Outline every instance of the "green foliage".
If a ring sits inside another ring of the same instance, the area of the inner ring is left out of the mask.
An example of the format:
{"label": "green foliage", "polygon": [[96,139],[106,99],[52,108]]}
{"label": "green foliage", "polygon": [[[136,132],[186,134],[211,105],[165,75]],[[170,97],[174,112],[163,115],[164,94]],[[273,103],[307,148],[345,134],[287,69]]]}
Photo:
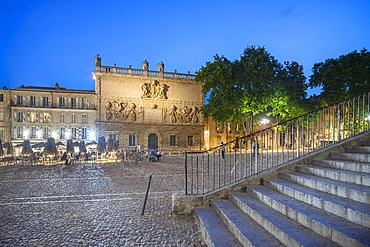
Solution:
{"label": "green foliage", "polygon": [[245,49],[239,60],[232,62],[223,56],[215,55],[213,62],[207,62],[196,75],[196,80],[203,84],[203,93],[209,98],[208,103],[202,109],[204,114],[211,117],[216,121],[220,123],[239,123],[242,127],[247,119],[251,119],[256,115],[268,111],[268,114],[276,116],[278,120],[296,116],[303,112],[302,103],[306,96],[305,92],[306,88],[305,81],[306,79],[303,73],[303,68],[296,62],[280,64],[264,47],[256,47],[252,46]]}
{"label": "green foliage", "polygon": [[362,92],[370,90],[370,84],[369,80],[370,76],[370,54],[364,47],[360,52],[354,51],[348,54],[340,56],[339,58],[334,58],[328,59],[324,62],[314,64],[312,71],[314,72],[310,77],[309,84],[310,88],[319,86],[322,87],[322,92],[320,95],[320,102],[322,106],[336,102],[342,99],[362,93]]}

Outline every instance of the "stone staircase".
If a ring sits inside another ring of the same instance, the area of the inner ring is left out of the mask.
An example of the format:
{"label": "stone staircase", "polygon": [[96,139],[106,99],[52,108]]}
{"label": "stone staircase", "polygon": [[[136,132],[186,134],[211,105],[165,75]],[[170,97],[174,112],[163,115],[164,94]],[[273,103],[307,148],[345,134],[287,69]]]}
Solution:
{"label": "stone staircase", "polygon": [[280,173],[278,179],[265,179],[263,185],[248,186],[245,192],[229,193],[228,200],[213,200],[210,207],[203,207],[195,208],[194,212],[208,246],[370,246],[370,140],[363,140],[360,146],[347,146],[345,152],[339,153],[331,153],[328,159],[315,160],[308,165],[296,166],[296,172]]}

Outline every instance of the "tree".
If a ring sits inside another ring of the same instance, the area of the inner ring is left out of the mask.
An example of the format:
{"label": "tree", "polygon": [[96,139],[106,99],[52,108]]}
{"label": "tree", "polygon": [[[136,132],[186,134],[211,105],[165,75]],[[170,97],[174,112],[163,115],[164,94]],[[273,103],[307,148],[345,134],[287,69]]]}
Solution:
{"label": "tree", "polygon": [[320,95],[320,102],[322,106],[328,104],[333,103],[339,100],[362,93],[362,92],[370,90],[370,84],[369,80],[370,76],[370,54],[364,47],[360,52],[354,51],[345,55],[342,55],[338,58],[332,58],[319,63],[314,64],[312,71],[314,73],[310,76],[309,85],[311,88],[316,87],[322,87],[322,92]]}
{"label": "tree", "polygon": [[[256,47],[252,46],[245,49],[239,60],[232,62],[223,56],[215,55],[213,63],[207,62],[196,75],[196,81],[203,83],[203,93],[209,96],[208,103],[202,108],[203,112],[206,116],[210,116],[217,122],[223,124],[227,122],[237,124],[243,124],[239,126],[242,126],[248,122],[251,126],[250,130],[253,131],[253,119],[255,115],[271,110],[271,114],[287,116],[287,112],[293,114],[300,111],[286,110],[292,108],[297,108],[300,104],[298,99],[306,96],[304,90],[306,89],[302,66],[297,63],[286,63],[284,68],[264,47]],[[294,100],[294,104],[290,100]]]}
{"label": "tree", "polygon": [[276,117],[276,121],[277,123],[281,121],[290,119],[302,114],[308,111],[308,104],[306,104],[306,99],[307,93],[305,92],[308,87],[306,83],[306,78],[303,71],[303,66],[298,64],[298,63],[294,61],[292,62],[284,62],[284,67],[279,73],[277,82],[274,85],[273,89],[273,93],[269,100],[269,104],[270,108],[267,115],[271,115]]}

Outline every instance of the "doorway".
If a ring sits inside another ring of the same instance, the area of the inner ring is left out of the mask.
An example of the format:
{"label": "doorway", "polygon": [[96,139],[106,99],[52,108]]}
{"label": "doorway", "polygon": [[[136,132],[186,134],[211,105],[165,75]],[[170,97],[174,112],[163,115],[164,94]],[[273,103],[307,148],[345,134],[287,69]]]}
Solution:
{"label": "doorway", "polygon": [[149,135],[148,138],[148,148],[151,149],[157,150],[158,148],[158,138],[156,134],[153,133]]}

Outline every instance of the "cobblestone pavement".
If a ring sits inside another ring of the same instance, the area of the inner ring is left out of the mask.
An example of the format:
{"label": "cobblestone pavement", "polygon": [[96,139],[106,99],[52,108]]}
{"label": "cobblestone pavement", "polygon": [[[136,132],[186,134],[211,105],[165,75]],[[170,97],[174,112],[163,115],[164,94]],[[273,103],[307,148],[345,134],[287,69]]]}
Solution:
{"label": "cobblestone pavement", "polygon": [[[192,216],[183,216],[171,215],[171,196],[173,192],[183,190],[183,158],[179,156],[166,156],[159,162],[153,162],[95,163],[77,164],[66,166],[61,164],[53,165],[16,165],[0,167],[0,246],[205,246],[198,228]],[[150,190],[144,215],[141,215],[146,191],[150,175],[152,175]]]}

